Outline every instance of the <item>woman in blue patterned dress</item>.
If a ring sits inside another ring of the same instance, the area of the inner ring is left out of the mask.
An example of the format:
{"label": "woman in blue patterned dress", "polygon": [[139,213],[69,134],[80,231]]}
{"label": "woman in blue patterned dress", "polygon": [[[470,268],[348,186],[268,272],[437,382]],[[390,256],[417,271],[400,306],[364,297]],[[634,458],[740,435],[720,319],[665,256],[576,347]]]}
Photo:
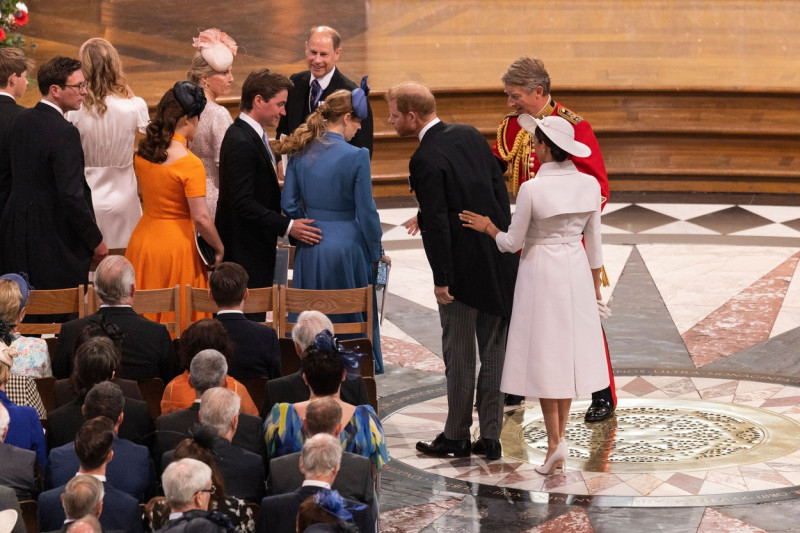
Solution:
{"label": "woman in blue patterned dress", "polygon": [[331,334],[326,330],[319,334],[313,344],[307,348],[302,360],[302,372],[311,392],[309,400],[293,404],[281,403],[274,405],[265,423],[267,451],[269,458],[277,457],[300,451],[307,437],[303,422],[308,404],[320,398],[329,397],[335,399],[342,409],[341,425],[343,428],[339,436],[344,451],[368,457],[372,462],[373,470],[380,470],[389,459],[382,426],[373,408],[368,405],[354,406],[342,401],[339,396],[341,384],[346,377],[345,365],[342,354],[334,349],[326,349],[331,344]]}

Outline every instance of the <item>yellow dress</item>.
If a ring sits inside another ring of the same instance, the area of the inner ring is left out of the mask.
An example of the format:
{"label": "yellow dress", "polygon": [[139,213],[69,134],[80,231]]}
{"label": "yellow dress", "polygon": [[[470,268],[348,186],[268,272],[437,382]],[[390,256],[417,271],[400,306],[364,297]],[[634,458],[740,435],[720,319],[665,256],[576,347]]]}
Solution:
{"label": "yellow dress", "polygon": [[[190,152],[185,156],[167,165],[153,163],[138,156],[134,157],[134,170],[141,189],[143,201],[143,214],[131,236],[125,255],[135,268],[136,289],[152,289],[172,287],[178,283],[181,288],[181,306],[185,303],[185,285],[190,284],[195,287],[209,287],[205,271],[194,242],[194,229],[187,198],[204,197],[206,190],[206,177],[203,165],[198,157]],[[174,313],[161,313],[147,318],[161,322],[174,322]],[[185,144],[185,138],[175,133],[173,139]],[[207,318],[203,315],[196,318]]]}

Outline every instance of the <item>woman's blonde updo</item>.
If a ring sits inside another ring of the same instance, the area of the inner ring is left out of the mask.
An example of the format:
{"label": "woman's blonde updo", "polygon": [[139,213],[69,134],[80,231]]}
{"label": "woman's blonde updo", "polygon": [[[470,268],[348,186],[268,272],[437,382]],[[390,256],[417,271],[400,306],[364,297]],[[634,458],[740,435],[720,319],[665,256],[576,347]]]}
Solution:
{"label": "woman's blonde updo", "polygon": [[352,116],[353,110],[351,96],[351,91],[342,89],[335,92],[329,96],[319,105],[315,111],[308,116],[304,124],[300,125],[290,136],[282,141],[277,141],[272,144],[273,150],[280,154],[293,154],[301,152],[312,142],[320,138],[326,132],[326,123],[336,123],[349,112]]}
{"label": "woman's blonde updo", "polygon": [[199,50],[194,53],[189,70],[187,72],[187,79],[203,87],[203,78],[206,77],[211,76],[217,73],[206,61]]}

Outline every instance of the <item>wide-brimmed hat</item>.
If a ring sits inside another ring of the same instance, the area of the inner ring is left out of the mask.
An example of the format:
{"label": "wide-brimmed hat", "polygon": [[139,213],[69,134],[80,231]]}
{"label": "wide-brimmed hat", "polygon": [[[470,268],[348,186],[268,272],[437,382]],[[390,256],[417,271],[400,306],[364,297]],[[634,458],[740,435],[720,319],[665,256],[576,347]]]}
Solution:
{"label": "wide-brimmed hat", "polygon": [[0,533],[10,533],[14,528],[17,522],[18,514],[16,510],[12,509],[7,509],[0,512]]}
{"label": "wide-brimmed hat", "polygon": [[533,134],[537,127],[540,128],[544,135],[556,144],[560,148],[570,154],[577,157],[588,157],[591,153],[591,149],[586,145],[575,140],[574,135],[574,127],[565,119],[558,116],[548,116],[538,119],[528,114],[523,114],[518,117],[518,122],[521,127]]}

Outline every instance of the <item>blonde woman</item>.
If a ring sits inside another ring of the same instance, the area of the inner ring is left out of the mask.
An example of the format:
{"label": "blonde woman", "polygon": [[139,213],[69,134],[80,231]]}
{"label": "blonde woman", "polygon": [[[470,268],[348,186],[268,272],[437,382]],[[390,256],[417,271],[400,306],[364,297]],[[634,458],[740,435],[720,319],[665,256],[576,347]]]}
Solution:
{"label": "blonde woman", "polygon": [[127,84],[119,55],[110,42],[100,38],[92,38],[81,46],[79,53],[87,91],[82,108],[67,113],[67,119],[75,125],[80,132],[85,161],[85,177],[92,191],[92,202],[98,226],[108,247],[113,249],[125,248],[142,213],[133,166],[133,154],[135,137],[137,129],[143,132],[149,121],[147,106],[143,99],[135,96]]}

